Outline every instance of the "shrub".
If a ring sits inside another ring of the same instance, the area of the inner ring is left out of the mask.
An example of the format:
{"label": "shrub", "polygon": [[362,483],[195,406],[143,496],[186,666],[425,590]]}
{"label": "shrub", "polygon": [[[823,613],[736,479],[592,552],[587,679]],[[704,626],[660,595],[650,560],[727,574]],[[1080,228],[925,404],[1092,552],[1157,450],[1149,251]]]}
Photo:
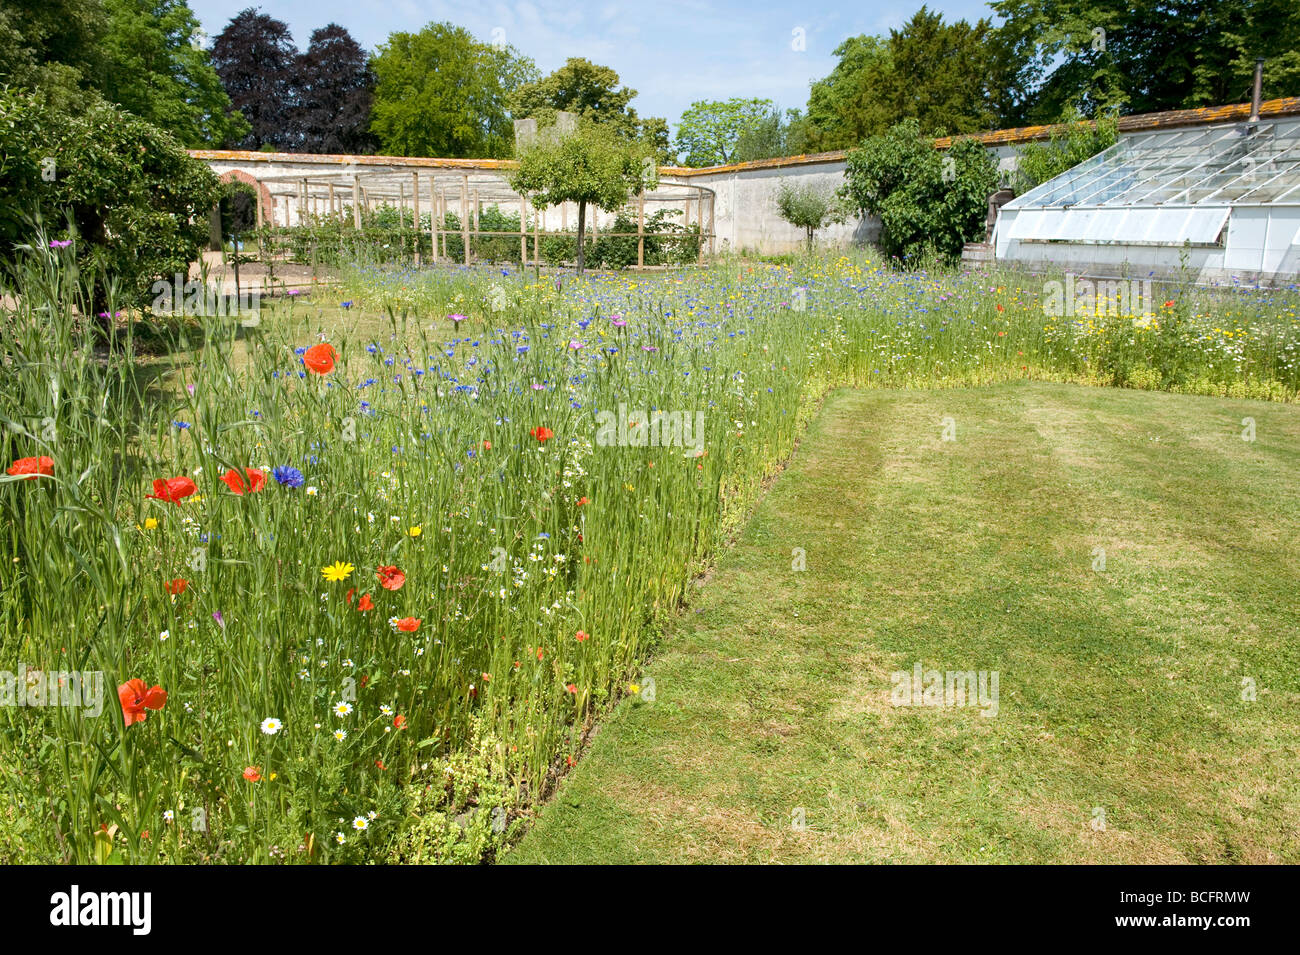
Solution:
{"label": "shrub", "polygon": [[95,306],[102,307],[110,296],[105,275],[116,276],[116,302],[123,304],[147,301],[149,286],[156,278],[186,271],[209,240],[209,215],[222,193],[217,178],[204,164],[190,158],[172,136],[96,97],[78,106],[53,101],[35,92],[0,89],[0,258],[11,260],[15,245],[31,241],[33,220],[41,219],[53,230],[71,229],[76,258],[84,274],[98,276],[94,285]]}
{"label": "shrub", "polygon": [[841,193],[854,209],[877,216],[881,222],[880,244],[885,253],[911,263],[932,254],[951,261],[959,257],[964,243],[983,237],[988,198],[997,185],[996,163],[980,143],[973,139],[957,139],[944,154],[934,148],[932,140],[921,135],[918,123],[911,118],[892,127],[887,133],[865,139],[861,147],[850,152],[847,161],[846,184]]}

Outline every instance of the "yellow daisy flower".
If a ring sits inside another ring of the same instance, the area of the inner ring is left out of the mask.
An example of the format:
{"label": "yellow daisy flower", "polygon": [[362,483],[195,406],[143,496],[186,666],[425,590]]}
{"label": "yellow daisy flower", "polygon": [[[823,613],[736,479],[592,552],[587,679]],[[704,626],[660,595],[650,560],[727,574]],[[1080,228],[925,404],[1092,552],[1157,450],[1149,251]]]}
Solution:
{"label": "yellow daisy flower", "polygon": [[334,582],[339,582],[345,580],[355,569],[354,564],[337,561],[334,564],[323,567],[321,571],[323,576],[327,581]]}

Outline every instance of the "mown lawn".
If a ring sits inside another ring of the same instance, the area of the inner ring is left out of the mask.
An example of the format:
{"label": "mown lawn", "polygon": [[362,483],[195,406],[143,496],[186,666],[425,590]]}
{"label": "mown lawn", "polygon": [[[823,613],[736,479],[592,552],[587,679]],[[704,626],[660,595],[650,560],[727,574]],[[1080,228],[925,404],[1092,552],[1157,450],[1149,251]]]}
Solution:
{"label": "mown lawn", "polygon": [[[830,397],[799,450],[665,641],[645,675],[654,680],[654,702],[630,696],[620,704],[507,862],[1197,862],[1300,862],[1300,407],[1053,384],[1021,384],[952,391],[838,391]],[[983,717],[977,707],[898,707],[891,705],[891,672],[924,669],[999,672],[997,716]],[[806,550],[806,572],[792,570],[792,549]],[[1256,421],[1256,441],[1242,440],[1243,417]],[[955,441],[940,440],[945,416],[955,422]]]}

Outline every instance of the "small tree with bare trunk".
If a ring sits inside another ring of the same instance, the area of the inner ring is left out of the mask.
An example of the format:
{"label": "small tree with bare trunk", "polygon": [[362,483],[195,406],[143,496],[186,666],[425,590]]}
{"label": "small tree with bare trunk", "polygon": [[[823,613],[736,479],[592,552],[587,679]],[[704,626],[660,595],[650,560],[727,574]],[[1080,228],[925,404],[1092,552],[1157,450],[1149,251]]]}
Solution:
{"label": "small tree with bare trunk", "polygon": [[656,184],[656,169],[652,153],[640,144],[625,142],[598,124],[582,123],[577,130],[566,135],[538,136],[535,142],[521,150],[518,170],[511,179],[512,188],[522,194],[528,194],[534,204],[548,207],[573,201],[578,204],[577,270],[580,275],[584,268],[584,247],[587,207],[592,206],[612,213],[627,204],[630,196]]}

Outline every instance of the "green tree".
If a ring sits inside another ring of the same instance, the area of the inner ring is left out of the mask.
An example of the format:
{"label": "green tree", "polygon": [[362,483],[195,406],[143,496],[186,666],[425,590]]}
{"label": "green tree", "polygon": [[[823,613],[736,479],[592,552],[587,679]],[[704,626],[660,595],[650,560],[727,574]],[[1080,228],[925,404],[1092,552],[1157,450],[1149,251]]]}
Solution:
{"label": "green tree", "polygon": [[200,24],[184,0],[6,0],[0,7],[0,82],[28,89],[41,89],[76,109],[77,91],[96,90],[110,101],[170,132],[188,147],[222,145],[241,134],[247,125],[238,113],[231,113],[229,99],[206,51],[193,42]]}
{"label": "green tree", "polygon": [[577,271],[583,273],[586,212],[589,205],[612,213],[624,206],[632,194],[653,187],[657,180],[654,156],[646,144],[625,141],[608,126],[589,121],[579,124],[578,131],[563,137],[541,136],[519,156],[519,167],[511,179],[512,188],[521,194],[528,193],[535,204],[548,207],[564,202],[576,202],[578,210]]}
{"label": "green tree", "polygon": [[734,156],[735,161],[742,162],[799,155],[811,151],[808,134],[808,122],[799,109],[788,109],[783,115],[780,110],[774,108],[752,126],[743,131],[737,139]]}
{"label": "green tree", "polygon": [[841,59],[830,75],[812,86],[808,107],[809,140],[813,148],[825,150],[852,147],[865,136],[879,134],[901,119],[915,118],[923,132],[936,135],[973,133],[997,127],[1014,110],[1020,73],[1010,51],[989,19],[982,19],[972,25],[963,20],[945,24],[942,16],[923,7],[899,30],[892,30],[887,38],[866,36],[849,38],[834,51]]}
{"label": "green tree", "polygon": [[983,236],[988,198],[997,185],[996,163],[980,142],[972,138],[958,139],[945,153],[935,149],[933,139],[922,135],[917,119],[907,119],[881,135],[867,138],[861,147],[850,152],[846,165],[846,184],[841,194],[853,209],[877,216],[881,222],[880,246],[887,254],[912,263],[932,254],[951,260],[958,258],[965,243]]}
{"label": "green tree", "polygon": [[618,73],[609,67],[601,66],[582,58],[569,58],[563,66],[547,76],[522,85],[510,96],[510,112],[514,118],[534,118],[540,127],[554,124],[556,113],[563,111],[574,113],[581,119],[607,127],[625,142],[645,142],[663,162],[672,161],[667,121],[657,117],[641,119],[629,104],[637,94],[636,90],[621,85]]}
{"label": "green tree", "polygon": [[54,83],[74,87],[83,82],[83,74],[97,73],[103,63],[100,46],[108,25],[101,0],[6,0],[0,7],[0,82],[32,89]]}
{"label": "green tree", "polygon": [[833,190],[817,187],[809,184],[795,185],[783,181],[779,186],[776,202],[778,213],[782,219],[795,226],[806,230],[808,248],[811,252],[815,232],[830,224],[845,221],[848,212],[843,203]]}
{"label": "green tree", "polygon": [[467,30],[449,23],[431,23],[417,33],[395,32],[378,49],[370,64],[375,77],[371,130],[378,138],[380,151],[391,155],[483,158],[509,156],[513,147],[513,131],[507,104],[512,93],[538,76],[533,62],[511,47],[500,48],[476,41]]}
{"label": "green tree", "polygon": [[109,23],[103,45],[105,65],[100,86],[107,99],[174,135],[186,147],[221,146],[244,137],[249,126],[239,113],[230,113],[231,102],[205,50],[198,44],[199,22],[184,0],[103,0]]}
{"label": "green tree", "polygon": [[700,167],[726,164],[735,160],[737,143],[744,134],[766,119],[775,106],[771,100],[755,98],[749,99],[736,97],[725,101],[696,101],[681,115],[676,140],[676,151],[686,154],[682,160],[685,166]]}
{"label": "green tree", "polygon": [[1266,98],[1300,94],[1300,5],[1293,0],[993,0],[991,7],[1005,19],[1002,31],[1020,69],[1019,86],[1030,92],[1022,114],[1026,121],[1046,122],[1073,105],[1089,116],[1112,106],[1138,113],[1248,101],[1256,56],[1267,58],[1264,89]]}
{"label": "green tree", "polygon": [[[82,272],[95,276],[96,311],[107,305],[110,281],[117,282],[118,305],[147,301],[150,282],[177,272],[185,273],[209,238],[209,215],[221,196],[217,178],[202,162],[191,159],[173,136],[87,92],[74,109],[45,93],[0,88],[0,259],[10,255],[16,244],[34,241],[33,223],[38,217],[55,237],[71,240]],[[69,216],[73,232],[67,233]]]}

